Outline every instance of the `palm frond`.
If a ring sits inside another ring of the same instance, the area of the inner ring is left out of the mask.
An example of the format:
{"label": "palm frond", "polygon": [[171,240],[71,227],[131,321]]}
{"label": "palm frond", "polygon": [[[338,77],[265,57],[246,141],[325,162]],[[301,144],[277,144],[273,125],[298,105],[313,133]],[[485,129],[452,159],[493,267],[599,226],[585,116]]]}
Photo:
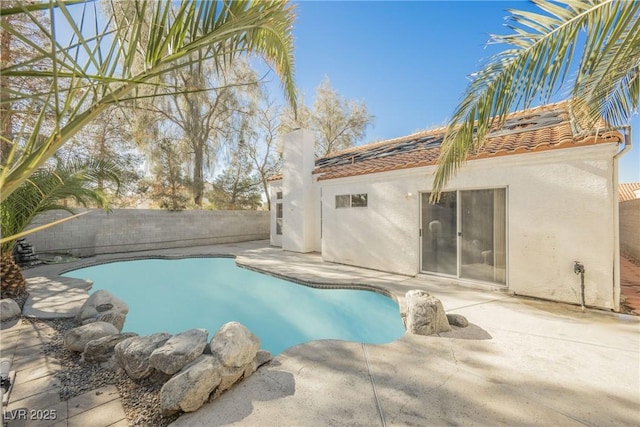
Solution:
{"label": "palm frond", "polygon": [[[284,1],[219,1],[183,0],[179,2],[159,2],[152,0],[139,0],[122,3],[128,13],[118,19],[111,19],[91,35],[87,21],[98,13],[97,8],[88,14],[88,2],[75,7],[75,2],[51,0],[45,5],[29,6],[0,10],[0,15],[21,13],[28,17],[50,43],[49,47],[36,46],[7,22],[0,22],[2,29],[10,32],[22,42],[33,47],[33,56],[0,71],[4,77],[31,76],[46,84],[50,89],[42,93],[23,92],[11,94],[8,103],[19,99],[31,101],[33,112],[39,111],[32,126],[23,129],[13,140],[12,162],[0,165],[0,201],[10,196],[33,171],[40,167],[70,138],[107,108],[125,98],[134,97],[138,88],[153,83],[161,76],[185,65],[183,60],[200,51],[202,60],[214,60],[218,65],[231,61],[238,55],[251,54],[261,56],[274,68],[281,81],[285,95],[292,107],[296,108],[296,89],[294,83],[293,41],[292,30],[295,10]],[[69,27],[73,40],[65,47],[55,38],[56,28],[64,24]],[[36,11],[49,11],[50,23],[48,28],[37,20]],[[45,118],[52,119],[54,126],[49,130],[45,125]]]}
{"label": "palm frond", "polygon": [[598,40],[598,45],[602,46],[600,55],[593,55],[587,60],[583,59],[575,87],[572,94],[572,107],[576,122],[584,129],[589,129],[595,126],[603,119],[606,124],[614,128],[628,124],[633,113],[638,111],[639,96],[638,81],[640,70],[640,16],[636,9],[635,14],[631,14],[627,11],[621,11],[619,17],[622,22],[615,33],[615,43],[608,43]]}
{"label": "palm frond", "polygon": [[16,239],[23,235],[26,228],[38,214],[53,210],[65,210],[73,214],[73,210],[67,207],[63,202],[70,199],[83,206],[91,204],[107,209],[110,201],[97,185],[102,182],[110,182],[119,186],[120,169],[114,162],[92,159],[82,161],[78,160],[63,164],[58,164],[56,168],[47,167],[39,168],[9,196],[0,203],[1,225],[3,234],[2,243],[2,253],[10,250]]}
{"label": "palm frond", "polygon": [[490,128],[502,126],[506,114],[516,107],[528,108],[536,99],[547,103],[566,83],[582,35],[586,35],[577,74],[573,82],[571,113],[575,114],[575,120],[588,130],[603,118],[612,126],[618,126],[629,121],[638,108],[638,68],[640,64],[640,33],[639,20],[640,2],[607,0],[534,0],[542,13],[511,10],[510,35],[492,36],[490,42],[508,44],[510,48],[490,58],[484,68],[473,75],[462,100],[450,120],[442,146],[433,185],[432,200],[437,200],[443,188],[464,162],[470,153],[483,147]]}

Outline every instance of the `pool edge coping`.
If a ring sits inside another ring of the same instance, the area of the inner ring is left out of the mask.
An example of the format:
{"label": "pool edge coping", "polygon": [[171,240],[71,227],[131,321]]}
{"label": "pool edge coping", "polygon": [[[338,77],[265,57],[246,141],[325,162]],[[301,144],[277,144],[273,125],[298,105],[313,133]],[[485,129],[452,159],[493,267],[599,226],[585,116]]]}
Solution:
{"label": "pool edge coping", "polygon": [[[56,276],[61,277],[65,274],[77,270],[117,262],[123,262],[154,259],[169,260],[174,260],[194,258],[221,258],[234,259],[236,265],[241,268],[259,273],[268,275],[276,278],[293,282],[297,284],[316,289],[333,289],[360,290],[374,292],[385,296],[397,303],[400,309],[401,305],[397,297],[390,291],[380,286],[363,283],[358,283],[354,282],[341,284],[335,283],[317,282],[306,280],[256,267],[242,262],[238,262],[238,255],[230,254],[195,254],[193,255],[144,255],[122,258],[116,258],[105,260],[95,260],[84,264],[62,269],[57,272]],[[403,312],[400,310],[401,317]]]}

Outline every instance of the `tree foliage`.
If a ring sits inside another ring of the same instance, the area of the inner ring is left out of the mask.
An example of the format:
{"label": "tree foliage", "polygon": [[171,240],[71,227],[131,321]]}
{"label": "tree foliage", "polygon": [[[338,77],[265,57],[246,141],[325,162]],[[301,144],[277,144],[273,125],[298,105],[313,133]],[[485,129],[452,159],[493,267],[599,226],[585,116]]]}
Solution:
{"label": "tree foliage", "polygon": [[[74,1],[52,0],[44,3],[26,4],[0,9],[1,18],[22,14],[35,25],[51,45],[45,46],[18,31],[7,19],[0,20],[0,27],[34,51],[34,57],[2,68],[0,72],[3,78],[29,77],[47,83],[47,90],[36,94],[18,88],[10,92],[10,97],[2,100],[2,106],[24,100],[35,118],[33,126],[22,125],[16,137],[1,140],[11,149],[0,168],[0,200],[5,200],[38,168],[86,125],[113,104],[140,97],[142,93],[136,91],[146,85],[157,85],[161,76],[186,65],[189,61],[181,61],[198,52],[218,65],[228,64],[242,54],[257,54],[270,63],[282,82],[286,98],[295,109],[295,87],[293,81],[293,47],[292,26],[294,18],[293,8],[284,1],[211,1],[183,0],[178,2],[134,1],[130,13],[121,21],[111,19],[102,27],[95,3],[83,3],[76,7]],[[72,36],[71,41],[64,46],[56,36],[56,28],[68,26]],[[39,25],[37,12],[45,10],[52,19],[48,26]],[[54,126],[49,130],[43,124],[46,117],[52,117]],[[136,58],[144,58],[141,68]]]}
{"label": "tree foliage", "polygon": [[277,152],[278,131],[282,109],[270,97],[267,91],[260,91],[252,107],[252,112],[248,117],[250,122],[241,138],[246,148],[247,156],[252,165],[259,180],[268,210],[271,209],[268,178],[276,174],[281,170],[282,162],[281,155]]}
{"label": "tree foliage", "polygon": [[119,165],[120,170],[118,187],[106,181],[100,181],[96,183],[98,188],[111,198],[111,206],[130,206],[138,201],[134,194],[143,172],[141,168],[143,157],[132,136],[132,126],[127,117],[128,111],[124,110],[118,106],[113,106],[107,109],[94,120],[78,132],[76,136],[55,153],[54,158],[61,162],[77,161],[100,160]]}
{"label": "tree foliage", "polygon": [[312,109],[306,108],[302,103],[296,118],[290,111],[283,117],[281,132],[286,133],[298,128],[306,128],[314,131],[316,138],[316,155],[321,157],[333,152],[352,147],[365,136],[367,127],[373,124],[374,117],[368,111],[364,101],[348,100],[331,87],[329,79],[326,75],[324,79],[316,91]]}
{"label": "tree foliage", "polygon": [[148,193],[150,198],[157,203],[160,208],[167,209],[173,211],[180,211],[186,209],[189,204],[189,193],[188,189],[190,183],[184,172],[183,168],[185,157],[185,153],[181,151],[181,147],[169,138],[166,138],[154,145],[151,160],[153,165],[152,170],[152,178],[142,183],[140,187],[147,187],[140,190],[144,193]]}
{"label": "tree foliage", "polygon": [[211,169],[221,144],[232,139],[234,135],[232,122],[239,116],[250,114],[247,98],[251,92],[257,90],[258,80],[256,73],[251,69],[246,61],[239,59],[232,64],[216,68],[211,64],[201,61],[189,65],[168,75],[165,89],[175,92],[164,97],[154,104],[153,110],[164,123],[161,127],[164,131],[169,125],[178,129],[179,142],[188,147],[193,201],[196,206],[202,207],[205,176]]}
{"label": "tree foliage", "polygon": [[231,210],[258,209],[262,204],[260,190],[261,179],[253,173],[253,166],[247,155],[247,150],[243,141],[240,141],[232,154],[229,164],[220,175],[214,179],[209,197],[215,209],[226,210]]}
{"label": "tree foliage", "polygon": [[[516,106],[527,108],[536,100],[546,102],[567,83],[571,83],[569,111],[574,121],[581,130],[588,132],[601,125],[615,128],[629,123],[632,115],[637,113],[640,93],[640,2],[611,0],[534,0],[539,9],[538,13],[510,9],[509,23],[510,35],[493,35],[489,42],[508,44],[508,48],[489,59],[484,67],[473,75],[462,100],[456,109],[448,125],[442,146],[431,197],[436,200],[448,181],[456,172],[470,153],[483,147],[490,129],[502,126],[506,115]],[[577,59],[577,73],[570,79],[570,70]]]}

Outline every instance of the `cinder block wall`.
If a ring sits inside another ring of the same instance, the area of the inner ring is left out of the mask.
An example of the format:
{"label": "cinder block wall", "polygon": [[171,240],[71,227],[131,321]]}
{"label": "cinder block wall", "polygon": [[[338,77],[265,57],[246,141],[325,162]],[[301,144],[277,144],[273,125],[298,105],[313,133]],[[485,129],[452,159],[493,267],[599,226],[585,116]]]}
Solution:
{"label": "cinder block wall", "polygon": [[621,253],[638,261],[640,261],[640,199],[633,200],[622,202],[619,206],[619,217],[620,243]]}
{"label": "cinder block wall", "polygon": [[[48,252],[69,252],[76,256],[90,256],[98,254],[195,246],[265,239],[269,239],[269,212],[261,211],[219,211],[199,210],[175,212],[160,210],[126,209],[116,209],[109,213],[96,209],[82,209],[77,212],[89,210],[87,214],[55,226],[27,236],[27,242],[33,245],[37,253]],[[65,211],[52,211],[38,216],[31,226],[35,226],[69,216]]]}

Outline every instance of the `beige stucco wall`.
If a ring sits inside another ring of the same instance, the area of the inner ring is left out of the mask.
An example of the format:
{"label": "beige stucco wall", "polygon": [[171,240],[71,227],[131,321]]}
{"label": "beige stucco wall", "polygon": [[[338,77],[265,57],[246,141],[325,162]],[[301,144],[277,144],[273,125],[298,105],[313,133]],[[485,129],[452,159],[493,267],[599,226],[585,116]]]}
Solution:
{"label": "beige stucco wall", "polygon": [[314,150],[315,142],[313,132],[302,128],[282,136],[283,160],[281,187],[283,192],[283,226],[282,245],[283,249],[298,252],[311,252],[317,250],[316,246],[315,225],[317,194],[317,187],[313,185],[312,172],[314,168],[315,160]]}
{"label": "beige stucco wall", "polygon": [[[456,190],[491,188],[507,188],[507,287],[517,294],[573,303],[580,303],[580,278],[573,273],[573,261],[580,261],[585,267],[585,298],[587,305],[617,310],[619,304],[615,295],[618,284],[615,278],[617,244],[614,232],[618,218],[614,215],[617,195],[613,178],[617,172],[612,158],[618,148],[612,144],[499,157],[468,162],[447,187]],[[419,233],[420,204],[419,193],[431,191],[433,167],[427,167],[323,181],[318,183],[322,188],[322,255],[325,260],[411,275],[419,273],[420,242]],[[334,209],[335,194],[368,193],[368,208]]]}
{"label": "beige stucco wall", "polygon": [[[177,212],[161,210],[133,209],[115,209],[109,214],[102,210],[92,209],[90,213],[27,236],[27,241],[35,246],[36,252],[69,252],[81,256],[90,256],[96,254],[206,245],[264,239],[269,238],[269,213],[264,211],[224,211],[192,210]],[[37,217],[33,222],[33,226],[69,216],[65,211],[52,211]]]}
{"label": "beige stucco wall", "polygon": [[620,232],[620,246],[622,254],[630,257],[636,260],[640,261],[640,199],[636,199],[634,200],[626,201],[619,204],[619,214],[620,218],[619,222]]}

